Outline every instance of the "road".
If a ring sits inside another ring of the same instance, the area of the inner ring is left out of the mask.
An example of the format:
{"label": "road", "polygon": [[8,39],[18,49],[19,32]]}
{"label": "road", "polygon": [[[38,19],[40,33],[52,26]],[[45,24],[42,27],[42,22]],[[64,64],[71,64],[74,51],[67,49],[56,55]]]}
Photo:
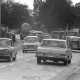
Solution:
{"label": "road", "polygon": [[67,80],[65,79],[69,76],[80,67],[77,66],[80,64],[78,64],[80,61],[80,54],[78,53],[73,53],[73,56],[71,64],[70,64],[66,66],[62,64],[64,63],[57,63],[49,62],[43,63],[42,61],[42,64],[37,64],[36,60],[35,53],[30,53],[32,52],[26,53],[22,53],[21,49],[22,41],[18,41],[20,42],[16,45],[17,51],[18,49],[17,60],[15,61],[10,62],[4,61],[0,61],[0,80]]}

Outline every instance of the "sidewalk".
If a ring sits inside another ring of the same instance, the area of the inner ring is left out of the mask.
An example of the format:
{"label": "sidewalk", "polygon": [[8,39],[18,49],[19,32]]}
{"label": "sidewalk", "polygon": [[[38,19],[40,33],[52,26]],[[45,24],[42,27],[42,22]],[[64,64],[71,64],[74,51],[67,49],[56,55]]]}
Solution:
{"label": "sidewalk", "polygon": [[[65,80],[80,80],[80,63],[78,63],[77,67],[78,67],[76,71],[72,72],[74,73],[72,74]],[[72,52],[76,53],[80,53],[80,50],[72,50]]]}
{"label": "sidewalk", "polygon": [[72,52],[76,53],[80,53],[80,50],[72,50]]}
{"label": "sidewalk", "polygon": [[79,69],[67,78],[66,80],[80,80],[80,67]]}

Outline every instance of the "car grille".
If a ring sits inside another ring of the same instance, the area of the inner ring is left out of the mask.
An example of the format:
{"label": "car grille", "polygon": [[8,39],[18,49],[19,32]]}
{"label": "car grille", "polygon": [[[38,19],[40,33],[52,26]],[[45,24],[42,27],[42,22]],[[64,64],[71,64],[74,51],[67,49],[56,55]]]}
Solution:
{"label": "car grille", "polygon": [[34,45],[28,45],[27,47],[28,49],[33,48],[34,48]]}
{"label": "car grille", "polygon": [[0,55],[5,55],[5,51],[4,50],[0,50]]}
{"label": "car grille", "polygon": [[37,49],[38,45],[25,45],[24,44],[23,49]]}
{"label": "car grille", "polygon": [[27,49],[37,49],[37,45],[27,45]]}
{"label": "car grille", "polygon": [[41,53],[45,56],[51,56],[55,57],[57,55],[53,53]]}
{"label": "car grille", "polygon": [[24,48],[22,49],[27,49],[27,45],[26,45],[22,47]]}

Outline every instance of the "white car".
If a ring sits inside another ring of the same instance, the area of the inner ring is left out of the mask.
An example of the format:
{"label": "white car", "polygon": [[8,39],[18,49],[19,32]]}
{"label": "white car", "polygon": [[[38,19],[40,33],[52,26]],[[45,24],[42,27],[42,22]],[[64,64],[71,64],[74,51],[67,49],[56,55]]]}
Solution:
{"label": "white car", "polygon": [[0,59],[7,59],[10,63],[11,60],[15,61],[16,59],[17,52],[15,46],[14,48],[14,44],[12,40],[8,38],[0,38]]}
{"label": "white car", "polygon": [[36,51],[38,47],[40,44],[38,37],[39,36],[29,36],[25,37],[22,50],[24,54],[26,52],[27,54],[27,51]]}
{"label": "white car", "polygon": [[63,61],[66,66],[68,63],[71,63],[72,53],[72,51],[69,47],[66,40],[54,39],[43,39],[43,41],[42,41],[40,46],[38,47],[36,52],[37,62],[39,65],[41,62],[41,60],[46,61],[46,60],[50,60],[56,62]]}

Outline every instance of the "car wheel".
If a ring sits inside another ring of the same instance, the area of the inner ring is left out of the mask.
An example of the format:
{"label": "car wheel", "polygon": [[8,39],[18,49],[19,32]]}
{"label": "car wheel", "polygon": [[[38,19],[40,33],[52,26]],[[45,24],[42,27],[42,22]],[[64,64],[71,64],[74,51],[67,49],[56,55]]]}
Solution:
{"label": "car wheel", "polygon": [[13,60],[14,62],[16,59],[16,57],[14,57]]}
{"label": "car wheel", "polygon": [[43,60],[44,63],[46,63],[46,60]]}
{"label": "car wheel", "polygon": [[27,54],[27,49],[26,52]]}
{"label": "car wheel", "polygon": [[68,60],[64,60],[64,65],[68,65]]}
{"label": "car wheel", "polygon": [[41,59],[37,57],[37,63],[40,64],[41,63]]}
{"label": "car wheel", "polygon": [[24,49],[23,52],[24,53],[25,53]]}
{"label": "car wheel", "polygon": [[67,61],[69,62],[68,63],[70,64],[71,63],[71,59]]}
{"label": "car wheel", "polygon": [[17,60],[16,59],[16,54],[14,58],[13,56],[13,61]]}
{"label": "car wheel", "polygon": [[7,60],[9,62],[11,62],[11,56],[9,56]]}

